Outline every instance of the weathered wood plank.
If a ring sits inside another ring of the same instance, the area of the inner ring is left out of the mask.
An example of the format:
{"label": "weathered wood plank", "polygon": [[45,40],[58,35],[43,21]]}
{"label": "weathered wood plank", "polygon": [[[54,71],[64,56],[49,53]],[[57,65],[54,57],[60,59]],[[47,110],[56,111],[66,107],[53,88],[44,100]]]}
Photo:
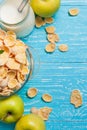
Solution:
{"label": "weathered wood plank", "polygon": [[87,0],[61,0],[61,5],[65,5],[63,6],[69,5],[73,5],[71,6],[77,5],[82,6],[82,5],[86,6],[87,4]]}

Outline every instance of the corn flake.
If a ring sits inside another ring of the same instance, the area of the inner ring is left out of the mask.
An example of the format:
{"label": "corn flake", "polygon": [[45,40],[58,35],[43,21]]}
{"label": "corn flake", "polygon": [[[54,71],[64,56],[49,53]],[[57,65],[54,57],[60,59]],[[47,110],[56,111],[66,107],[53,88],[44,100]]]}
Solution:
{"label": "corn flake", "polygon": [[29,88],[27,92],[27,96],[31,98],[35,97],[37,94],[38,90],[35,88]]}
{"label": "corn flake", "polygon": [[38,115],[39,110],[35,107],[34,107],[32,108],[31,108],[30,112],[31,110],[31,113]]}
{"label": "corn flake", "polygon": [[25,75],[21,75],[23,74],[21,72],[17,72],[17,79],[19,82],[20,83],[24,83],[25,79]]}
{"label": "corn flake", "polygon": [[2,78],[2,79],[6,77],[7,76],[8,68],[4,67],[5,66],[0,66],[0,78]]}
{"label": "corn flake", "polygon": [[63,52],[69,51],[68,50],[68,45],[64,44],[60,44],[62,45],[59,45],[58,49]]}
{"label": "corn flake", "polygon": [[25,53],[20,53],[15,56],[15,60],[20,63],[25,64],[27,63],[27,58]]}
{"label": "corn flake", "polygon": [[54,43],[50,43],[46,45],[45,50],[45,51],[50,53],[54,52],[56,48],[56,44]]}
{"label": "corn flake", "polygon": [[17,44],[11,48],[11,53],[14,55],[16,55],[20,53],[25,53],[26,49],[26,47],[22,46],[20,46]]}
{"label": "corn flake", "polygon": [[42,107],[44,108],[40,108],[38,114],[42,119],[46,121],[47,119],[48,121],[49,115],[52,111],[52,108],[46,107]]}
{"label": "corn flake", "polygon": [[6,87],[8,84],[8,78],[4,78],[0,83],[0,87]]}
{"label": "corn flake", "polygon": [[1,55],[0,53],[0,66],[5,65],[7,62],[9,57],[9,53],[8,53],[4,51]]}
{"label": "corn flake", "polygon": [[20,72],[21,70],[22,75],[25,75],[29,73],[29,71],[28,66],[24,65],[21,65],[20,69],[21,68]]}
{"label": "corn flake", "polygon": [[22,46],[27,48],[27,47],[24,43],[24,42],[18,39],[16,41],[16,46]]}
{"label": "corn flake", "polygon": [[59,36],[58,35],[54,33],[55,34],[48,34],[47,37],[48,41],[50,41],[52,43],[59,42]]}
{"label": "corn flake", "polygon": [[21,87],[21,83],[18,83],[16,87],[15,86],[15,90],[19,90]]}
{"label": "corn flake", "polygon": [[52,100],[52,96],[48,94],[43,94],[42,97],[43,101],[47,102],[51,102]]}
{"label": "corn flake", "polygon": [[7,74],[8,79],[14,79],[16,76],[16,71],[14,70],[9,70]]}
{"label": "corn flake", "polygon": [[7,35],[14,37],[16,40],[16,36],[15,32],[14,32],[10,30],[11,31],[7,31]]}
{"label": "corn flake", "polygon": [[49,17],[45,18],[45,23],[46,23],[50,24],[54,22],[54,19],[52,17]]}
{"label": "corn flake", "polygon": [[16,40],[13,36],[9,35],[7,35],[4,40],[4,44],[9,47],[10,47],[16,44]]}
{"label": "corn flake", "polygon": [[70,102],[77,108],[81,106],[82,104],[82,97],[79,90],[73,90],[71,94],[71,97]]}
{"label": "corn flake", "polygon": [[5,91],[0,92],[0,96],[10,96],[11,93],[12,92],[7,90]]}
{"label": "corn flake", "polygon": [[[13,90],[12,90],[7,87],[5,87],[2,92],[6,94],[9,94],[10,96],[10,93],[13,93]],[[8,89],[5,89],[6,88]]]}
{"label": "corn flake", "polygon": [[30,112],[39,116],[44,120],[46,121],[47,119],[48,121],[49,115],[52,111],[52,108],[46,107],[45,107],[38,109],[35,107],[33,107],[33,109],[32,107],[30,111],[32,111]]}
{"label": "corn flake", "polygon": [[8,88],[13,89],[17,86],[18,82],[17,79],[10,79],[8,82]]}
{"label": "corn flake", "polygon": [[74,16],[78,15],[79,13],[79,9],[75,8],[71,8],[73,9],[69,9],[69,15]]}
{"label": "corn flake", "polygon": [[14,60],[16,59],[10,58],[9,58],[6,64],[6,65],[9,69],[16,70],[20,70],[20,64],[19,63]]}
{"label": "corn flake", "polygon": [[36,16],[35,21],[36,27],[39,28],[45,24],[45,22],[40,16]]}
{"label": "corn flake", "polygon": [[55,27],[53,26],[48,26],[50,27],[46,27],[46,32],[50,34],[55,33]]}

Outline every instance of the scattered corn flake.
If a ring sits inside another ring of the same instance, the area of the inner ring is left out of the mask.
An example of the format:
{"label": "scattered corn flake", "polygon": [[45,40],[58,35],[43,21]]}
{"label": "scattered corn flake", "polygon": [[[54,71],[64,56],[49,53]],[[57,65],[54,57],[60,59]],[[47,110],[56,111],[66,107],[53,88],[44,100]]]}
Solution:
{"label": "scattered corn flake", "polygon": [[48,121],[49,115],[52,111],[52,108],[46,107],[42,107],[44,108],[40,108],[38,114],[42,119],[46,121],[47,119]]}
{"label": "scattered corn flake", "polygon": [[49,94],[43,94],[42,97],[43,101],[47,102],[51,102],[52,100],[52,96]]}
{"label": "scattered corn flake", "polygon": [[69,9],[69,15],[74,16],[78,15],[79,13],[79,9],[77,8],[73,8]]}
{"label": "scattered corn flake", "polygon": [[44,112],[41,110],[39,110],[39,114],[38,114],[42,119],[46,121],[47,120],[48,120],[49,113],[45,112]]}
{"label": "scattered corn flake", "polygon": [[41,18],[43,17],[37,16],[36,15],[35,21],[36,27],[39,28],[45,24],[45,21]]}
{"label": "scattered corn flake", "polygon": [[10,79],[8,82],[8,88],[13,89],[17,86],[18,82],[17,79]]}
{"label": "scattered corn flake", "polygon": [[52,17],[49,17],[45,18],[45,23],[46,23],[50,24],[54,22],[54,19]]}
{"label": "scattered corn flake", "polygon": [[16,40],[13,36],[9,35],[7,35],[4,39],[4,44],[9,47],[10,47],[16,44]]}
{"label": "scattered corn flake", "polygon": [[69,51],[68,50],[68,45],[64,44],[60,44],[62,45],[59,45],[58,49],[63,52]]}
{"label": "scattered corn flake", "polygon": [[35,97],[37,94],[38,90],[35,88],[29,88],[27,92],[27,96],[31,98]]}
{"label": "scattered corn flake", "polygon": [[47,119],[48,121],[49,115],[52,111],[52,108],[46,107],[45,107],[38,109],[35,107],[33,107],[33,109],[32,107],[30,111],[32,111],[30,112],[39,116],[44,120],[46,121]]}
{"label": "scattered corn flake", "polygon": [[45,51],[50,53],[54,52],[56,48],[56,44],[54,43],[50,43],[46,45],[45,50]]}
{"label": "scattered corn flake", "polygon": [[27,63],[27,60],[26,53],[20,53],[15,56],[15,60],[20,63],[25,64]]}
{"label": "scattered corn flake", "polygon": [[30,111],[31,111],[31,113],[38,115],[39,110],[35,107],[32,107]]}
{"label": "scattered corn flake", "polygon": [[16,40],[16,36],[15,32],[14,32],[10,30],[11,31],[7,31],[7,35],[9,35],[15,38]]}
{"label": "scattered corn flake", "polygon": [[47,112],[47,113],[51,113],[52,112],[52,108],[46,107],[41,108],[39,109],[42,110],[44,112],[48,111]]}
{"label": "scattered corn flake", "polygon": [[52,43],[59,42],[59,38],[58,34],[54,34],[56,33],[52,34],[48,34],[47,37],[48,41],[50,41]]}
{"label": "scattered corn flake", "polygon": [[6,36],[6,32],[4,30],[0,29],[0,39],[4,39]]}
{"label": "scattered corn flake", "polygon": [[77,108],[81,106],[82,104],[82,98],[81,94],[79,90],[73,90],[71,94],[70,102]]}
{"label": "scattered corn flake", "polygon": [[50,34],[55,33],[55,27],[53,26],[48,26],[50,27],[46,27],[46,32]]}
{"label": "scattered corn flake", "polygon": [[19,63],[14,60],[16,59],[10,58],[9,58],[6,64],[6,65],[9,69],[16,70],[20,70],[20,64]]}

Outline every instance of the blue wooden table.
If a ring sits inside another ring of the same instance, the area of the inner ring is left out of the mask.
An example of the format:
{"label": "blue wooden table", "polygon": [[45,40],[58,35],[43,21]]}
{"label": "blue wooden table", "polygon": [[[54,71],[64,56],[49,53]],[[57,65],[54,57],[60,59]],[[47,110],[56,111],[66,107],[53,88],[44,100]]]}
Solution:
{"label": "blue wooden table", "polygon": [[[57,46],[62,43],[68,44],[69,48],[69,51],[64,53],[58,51],[58,47],[57,47],[55,52],[51,54],[47,54],[44,50],[45,46],[48,42],[46,39],[46,34],[45,30],[44,30],[47,25],[44,26],[39,29],[35,28],[34,29],[32,33],[32,34],[27,37],[22,39],[26,44],[31,46],[35,48],[38,52],[40,57],[40,68],[39,72],[36,77],[29,81],[27,83],[22,90],[17,93],[22,97],[22,98],[25,104],[25,112],[23,113],[27,114],[30,113],[30,108],[35,107],[39,108],[45,106],[52,107],[53,109],[52,113],[50,115],[49,119],[46,123],[47,130],[87,130],[87,0],[62,0],[60,10],[55,14],[54,19],[54,23],[50,25],[52,25],[56,27],[56,33],[58,33],[60,37],[60,41],[61,42],[57,43]],[[81,92],[83,99],[83,104],[81,108],[75,109],[73,105],[70,104],[70,97],[71,91],[74,89],[79,89]],[[39,92],[37,96],[35,98],[31,99],[27,98],[26,93],[26,92],[29,87],[34,87],[38,88]],[[41,100],[41,97],[43,93],[48,93],[52,95],[54,100],[50,103],[46,103]],[[71,17],[68,15],[68,11],[70,8],[74,8],[74,7],[78,8],[80,11],[79,15],[75,17]],[[2,123],[0,123],[0,130],[13,130],[15,124],[11,124],[9,125]]]}

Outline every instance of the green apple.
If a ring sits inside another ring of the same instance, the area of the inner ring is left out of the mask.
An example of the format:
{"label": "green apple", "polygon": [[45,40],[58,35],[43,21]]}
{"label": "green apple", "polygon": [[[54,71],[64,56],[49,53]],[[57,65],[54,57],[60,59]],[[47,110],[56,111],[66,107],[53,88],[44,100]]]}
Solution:
{"label": "green apple", "polygon": [[13,95],[9,97],[4,99],[0,99],[0,120],[4,122],[9,123],[16,122],[22,115],[24,111],[24,104],[22,99],[20,99],[22,98],[17,95]]}
{"label": "green apple", "polygon": [[30,0],[30,4],[36,14],[42,17],[49,17],[53,15],[54,15],[55,12],[59,9],[60,5],[60,0]]}
{"label": "green apple", "polygon": [[15,130],[46,130],[45,123],[38,115],[32,114],[29,114],[25,115],[21,118],[20,118],[15,127]]}

